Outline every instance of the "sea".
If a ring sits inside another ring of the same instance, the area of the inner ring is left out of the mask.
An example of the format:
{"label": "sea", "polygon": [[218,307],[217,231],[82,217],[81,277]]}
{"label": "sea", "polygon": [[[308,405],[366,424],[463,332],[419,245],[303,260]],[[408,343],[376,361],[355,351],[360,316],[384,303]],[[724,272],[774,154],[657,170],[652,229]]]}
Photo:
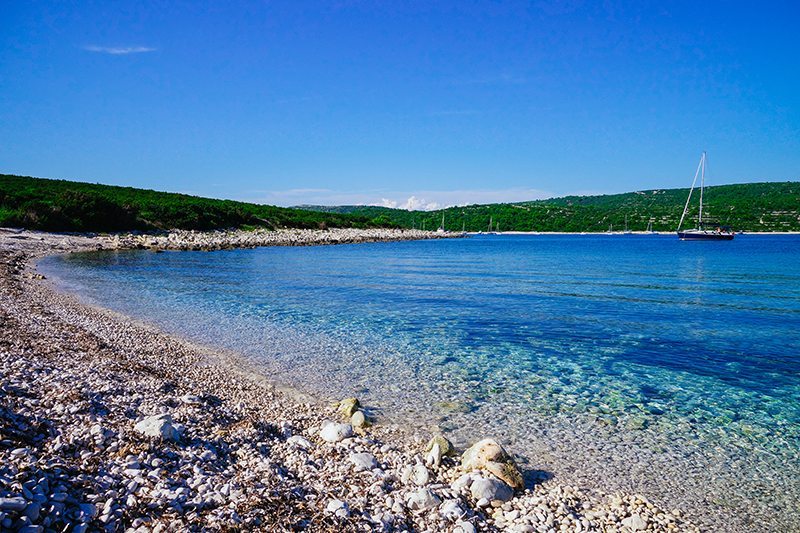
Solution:
{"label": "sea", "polygon": [[529,483],[559,483],[640,494],[668,508],[679,508],[709,530],[800,531],[800,235],[739,235],[731,242],[682,242],[674,235],[618,235],[474,235],[467,238],[309,247],[275,247],[207,252],[104,251],[44,258],[38,269],[85,302],[118,311],[195,342],[240,353],[272,381],[324,400],[357,395],[377,419],[423,432],[441,431],[461,447],[492,435],[517,457]]}

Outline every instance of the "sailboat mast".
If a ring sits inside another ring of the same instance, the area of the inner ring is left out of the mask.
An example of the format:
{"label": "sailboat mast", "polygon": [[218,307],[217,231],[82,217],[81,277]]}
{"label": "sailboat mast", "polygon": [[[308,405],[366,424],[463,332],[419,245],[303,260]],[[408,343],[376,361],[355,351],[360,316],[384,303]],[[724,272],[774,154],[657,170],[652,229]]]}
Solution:
{"label": "sailboat mast", "polygon": [[[698,176],[704,164],[705,158],[705,153],[704,151],[694,177],[690,190],[689,194],[687,198],[683,212],[678,225],[677,231],[679,231],[682,226],[685,217],[688,211],[689,205],[692,195],[693,191],[695,187]],[[701,203],[702,206],[702,200]]]}
{"label": "sailboat mast", "polygon": [[701,178],[700,199],[700,203],[698,219],[698,228],[702,230],[702,222],[703,202],[704,186],[704,182],[706,166],[706,152],[704,151],[702,155],[702,169]]}

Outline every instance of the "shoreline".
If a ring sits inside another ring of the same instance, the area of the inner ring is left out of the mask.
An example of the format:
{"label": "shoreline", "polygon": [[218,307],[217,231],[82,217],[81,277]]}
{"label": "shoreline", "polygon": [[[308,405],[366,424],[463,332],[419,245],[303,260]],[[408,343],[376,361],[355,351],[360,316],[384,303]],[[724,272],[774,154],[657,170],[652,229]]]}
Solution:
{"label": "shoreline", "polygon": [[[0,449],[0,524],[7,529],[39,525],[49,528],[75,526],[75,530],[127,528],[146,530],[224,528],[256,530],[445,530],[462,532],[507,529],[514,531],[581,530],[697,530],[677,513],[663,511],[641,497],[602,494],[592,489],[557,485],[558,480],[529,486],[511,499],[480,497],[480,488],[498,482],[490,473],[458,469],[458,458],[442,457],[440,466],[426,464],[424,445],[430,434],[416,434],[413,428],[379,424],[336,442],[327,442],[320,431],[326,421],[343,422],[333,408],[295,397],[252,370],[241,357],[201,347],[114,312],[82,304],[76,298],[55,291],[32,267],[44,255],[109,248],[105,237],[0,232],[0,309],[2,384],[3,445]],[[156,414],[169,414],[178,438],[165,440],[137,434],[136,424]],[[308,244],[296,231],[284,242]],[[348,237],[374,243],[375,234]],[[203,234],[199,242],[218,244]],[[130,247],[128,242],[109,249]]]}
{"label": "shoreline", "polygon": [[14,228],[0,228],[0,237],[11,242],[18,240],[47,242],[49,248],[57,247],[65,252],[99,250],[119,250],[142,249],[182,251],[210,251],[214,250],[252,248],[263,246],[302,246],[348,244],[453,238],[460,238],[462,234],[453,232],[435,232],[418,230],[373,228],[369,229],[336,228],[323,230],[319,229],[241,230],[217,230],[205,232],[192,230],[173,230],[155,233],[52,233]]}

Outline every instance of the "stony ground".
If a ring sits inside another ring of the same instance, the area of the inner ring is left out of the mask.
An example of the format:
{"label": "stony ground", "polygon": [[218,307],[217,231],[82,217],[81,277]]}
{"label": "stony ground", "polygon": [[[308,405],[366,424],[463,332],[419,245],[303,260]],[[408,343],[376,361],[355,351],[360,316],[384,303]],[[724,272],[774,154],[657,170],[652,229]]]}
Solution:
{"label": "stony ground", "polygon": [[[458,455],[443,457],[445,441],[426,452],[427,436],[389,426],[358,427],[364,412],[351,405],[346,413],[280,391],[233,355],[208,351],[107,311],[80,305],[73,298],[55,293],[31,267],[31,262],[44,254],[101,247],[151,245],[146,236],[116,239],[0,232],[0,529],[26,531],[181,531],[186,530],[255,531],[498,531],[696,531],[677,511],[668,512],[634,495],[606,495],[584,488],[560,486],[557,479],[515,491],[488,471],[504,477],[505,470],[472,464],[463,469]],[[281,243],[310,243],[308,234],[290,233]],[[192,247],[190,240],[171,237],[175,248]],[[192,236],[208,243],[219,237]]]}
{"label": "stony ground", "polygon": [[461,235],[453,232],[435,232],[416,230],[395,230],[378,228],[366,229],[357,229],[344,228],[327,230],[295,229],[274,231],[261,229],[249,231],[234,230],[206,232],[179,230],[154,235],[144,234],[135,234],[115,235],[100,239],[106,247],[123,248],[152,248],[164,250],[216,250],[230,248],[250,248],[258,246],[297,246],[327,244],[339,244],[427,239],[454,238]]}

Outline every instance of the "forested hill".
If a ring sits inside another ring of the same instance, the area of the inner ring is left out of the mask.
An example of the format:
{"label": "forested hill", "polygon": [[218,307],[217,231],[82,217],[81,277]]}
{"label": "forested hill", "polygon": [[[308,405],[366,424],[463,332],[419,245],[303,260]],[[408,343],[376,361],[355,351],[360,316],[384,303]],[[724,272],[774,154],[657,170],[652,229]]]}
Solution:
{"label": "forested hill", "polygon": [[162,192],[133,188],[0,174],[0,227],[17,227],[53,231],[99,232],[142,230],[183,229],[205,230],[227,228],[265,227],[270,228],[373,227],[377,224],[365,215],[331,213],[285,208],[226,200],[211,199],[182,194]]}
{"label": "forested hill", "polygon": [[[689,189],[654,190],[612,195],[567,197],[536,201],[502,204],[474,205],[427,212],[368,206],[355,206],[286,208],[133,188],[0,174],[0,227],[19,227],[55,231],[119,231],[173,229],[212,229],[254,226],[272,228],[291,227],[295,228],[396,226],[435,229],[440,225],[444,213],[445,228],[452,231],[486,231],[490,220],[502,231],[550,231],[593,232],[624,229],[626,216],[629,230],[644,231],[652,220],[653,231],[672,231],[677,227]],[[712,221],[746,231],[800,231],[800,182],[768,182],[708,187],[705,196],[705,213]],[[695,190],[689,217],[696,217],[699,198]]]}
{"label": "forested hill", "polygon": [[[473,205],[426,212],[367,206],[305,206],[301,207],[331,213],[358,214],[380,222],[429,229],[439,228],[444,213],[445,229],[452,231],[487,231],[490,219],[502,231],[539,231],[598,232],[607,231],[612,224],[615,231],[624,229],[626,217],[628,228],[633,231],[645,231],[650,221],[654,231],[675,231],[690,189],[669,189],[642,191],[620,194],[592,196],[573,196],[535,201],[501,204]],[[714,186],[705,188],[704,220],[730,226],[736,230],[753,231],[800,231],[800,182],[766,182],[758,183]],[[695,226],[699,202],[699,191],[695,190],[690,208],[689,219],[684,225]]]}

